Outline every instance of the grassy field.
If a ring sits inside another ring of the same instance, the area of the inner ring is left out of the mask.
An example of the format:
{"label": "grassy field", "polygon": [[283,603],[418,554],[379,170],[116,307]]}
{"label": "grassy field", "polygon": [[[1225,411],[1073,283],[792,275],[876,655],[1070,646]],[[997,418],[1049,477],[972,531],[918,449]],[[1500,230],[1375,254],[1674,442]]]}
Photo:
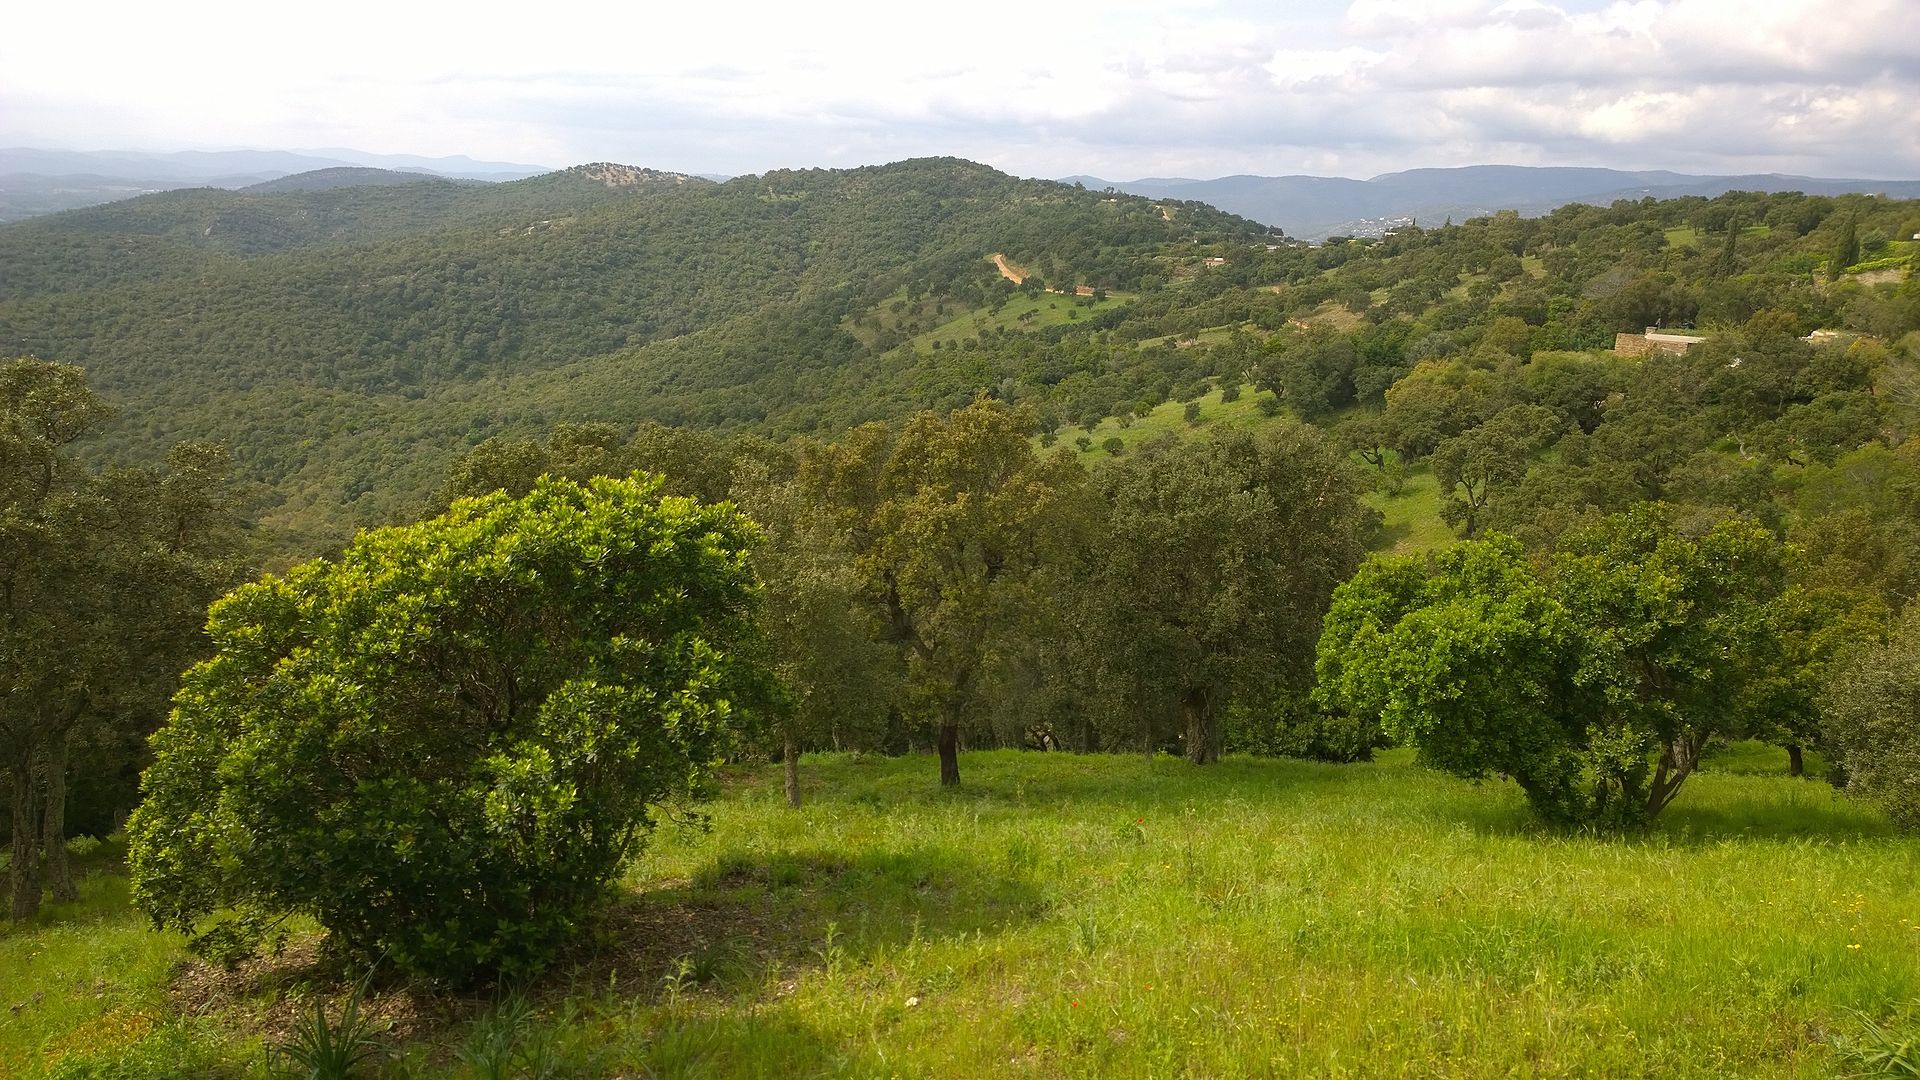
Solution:
{"label": "grassy field", "polygon": [[1398,554],[1409,554],[1436,550],[1458,542],[1458,537],[1439,515],[1442,501],[1439,483],[1425,462],[1421,462],[1409,468],[1399,495],[1377,490],[1365,496],[1365,502],[1382,513],[1382,529],[1375,547]]}
{"label": "grassy field", "polygon": [[840,326],[870,348],[877,343],[883,330],[905,335],[903,343],[925,351],[936,341],[944,345],[971,337],[983,331],[1037,329],[1069,323],[1129,302],[1130,294],[1109,294],[1098,300],[1045,293],[1030,297],[1018,292],[997,311],[986,308],[969,308],[949,298],[925,297],[909,303],[902,288],[869,309],[846,316]]}
{"label": "grassy field", "polygon": [[986,308],[976,309],[957,316],[912,339],[914,347],[926,348],[936,341],[945,344],[1002,328],[1010,330],[1037,329],[1066,324],[1124,304],[1132,298],[1123,294],[1109,294],[1096,301],[1089,297],[1074,297],[1051,293],[1041,293],[1032,297],[1017,292],[998,312]]}
{"label": "grassy field", "polygon": [[[1237,758],[1202,770],[1175,759],[996,752],[965,755],[961,789],[938,791],[931,758],[807,758],[805,810],[786,809],[775,768],[731,773],[706,830],[666,828],[634,871],[615,913],[525,1005],[382,994],[373,1005],[397,1024],[387,1074],[480,1076],[515,1052],[513,1075],[808,1076],[1826,1076],[1842,1065],[1834,1046],[1867,1031],[1863,1016],[1911,1033],[1899,1004],[1920,997],[1919,845],[1817,781],[1787,779],[1780,751],[1745,746],[1710,762],[1648,836],[1607,839],[1538,828],[1509,784],[1468,785],[1419,769],[1403,751],[1354,767]],[[127,911],[121,879],[96,867],[83,899],[0,935],[0,1057],[20,1075],[133,1076],[255,1074],[305,989],[295,960],[230,977],[180,966],[179,946]]]}
{"label": "grassy field", "polygon": [[1164,402],[1145,415],[1133,417],[1125,427],[1114,417],[1106,418],[1090,432],[1080,427],[1065,427],[1058,432],[1059,443],[1074,449],[1080,436],[1090,438],[1089,449],[1077,451],[1081,463],[1090,468],[1112,457],[1102,446],[1109,437],[1118,437],[1123,443],[1122,454],[1158,436],[1170,433],[1198,435],[1213,427],[1256,429],[1273,421],[1259,407],[1256,400],[1258,393],[1252,386],[1242,386],[1239,398],[1232,402],[1223,401],[1223,392],[1217,387],[1197,399],[1202,411],[1198,423],[1189,423],[1185,418],[1186,403],[1171,401]]}
{"label": "grassy field", "polygon": [[1694,248],[1698,246],[1701,238],[1700,231],[1692,227],[1678,227],[1664,230],[1666,245],[1673,248]]}
{"label": "grassy field", "polygon": [[[1244,385],[1237,401],[1225,402],[1218,387],[1197,400],[1202,408],[1198,424],[1185,420],[1186,404],[1169,400],[1123,427],[1116,418],[1106,418],[1090,433],[1077,426],[1060,429],[1058,442],[1072,448],[1083,435],[1089,439],[1088,449],[1076,451],[1082,464],[1090,469],[1115,457],[1102,447],[1109,437],[1118,437],[1123,444],[1122,455],[1164,433],[1200,434],[1212,427],[1256,429],[1276,421],[1258,407],[1256,388]],[[1377,491],[1365,495],[1365,502],[1382,512],[1382,531],[1376,546],[1400,554],[1435,550],[1458,540],[1439,515],[1441,500],[1437,482],[1424,462],[1410,467],[1400,495]]]}

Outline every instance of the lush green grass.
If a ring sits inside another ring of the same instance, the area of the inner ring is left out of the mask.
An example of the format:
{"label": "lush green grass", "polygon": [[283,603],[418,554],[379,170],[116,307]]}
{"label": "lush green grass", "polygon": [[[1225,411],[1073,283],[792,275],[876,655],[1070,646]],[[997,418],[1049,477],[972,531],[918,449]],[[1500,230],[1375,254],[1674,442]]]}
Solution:
{"label": "lush green grass", "polygon": [[1402,490],[1396,495],[1379,489],[1366,496],[1366,502],[1382,513],[1382,529],[1376,547],[1398,554],[1406,554],[1436,550],[1457,542],[1458,537],[1439,515],[1442,500],[1439,483],[1425,462],[1409,467]]}
{"label": "lush green grass", "polygon": [[998,310],[970,307],[948,297],[926,297],[908,302],[904,287],[869,308],[843,317],[840,327],[869,347],[879,342],[882,330],[906,335],[904,344],[926,351],[937,341],[944,345],[997,329],[1026,330],[1062,325],[1123,304],[1133,298],[1128,294],[1109,294],[1094,302],[1091,297],[1071,297],[1047,292],[1031,297],[1018,292]]}
{"label": "lush green grass", "polygon": [[37,1064],[70,1057],[139,1055],[142,1044],[186,1068],[212,1051],[198,1044],[227,1041],[225,1035],[195,1031],[176,1016],[167,994],[168,980],[183,952],[178,936],[153,932],[130,906],[127,884],[117,864],[125,849],[116,841],[77,861],[80,897],[71,904],[48,904],[36,918],[22,925],[0,921],[0,1076],[34,1074]]}
{"label": "lush green grass", "polygon": [[[484,1002],[450,1005],[416,1032],[396,1072],[465,1075],[455,1055],[506,1029],[527,1053],[595,1075],[1114,1076],[1821,1076],[1837,1067],[1831,1040],[1863,1029],[1852,1009],[1883,1019],[1920,992],[1919,846],[1818,781],[1786,779],[1784,753],[1745,747],[1712,761],[1649,835],[1619,840],[1537,828],[1509,784],[1467,785],[1417,768],[1403,751],[1357,767],[1235,759],[1202,770],[1165,757],[967,754],[959,791],[939,791],[931,759],[807,758],[805,809],[785,808],[775,768],[732,774],[705,831],[665,828],[634,872],[620,908],[518,1024],[486,1020]],[[171,1023],[158,987],[178,945],[143,931],[110,878],[95,881],[91,900],[0,940],[0,982],[12,997],[46,996],[7,1017],[0,1048],[15,1063],[116,1040],[145,1055],[223,1053],[245,1070],[260,1068],[258,1042],[244,1041],[252,1010],[231,1007],[194,1027]]]}
{"label": "lush green grass", "polygon": [[[1242,386],[1239,398],[1232,402],[1223,401],[1223,391],[1217,387],[1197,399],[1201,409],[1198,423],[1190,423],[1185,419],[1186,403],[1174,401],[1164,402],[1145,415],[1133,417],[1124,427],[1117,418],[1107,417],[1090,432],[1077,426],[1062,427],[1057,433],[1058,444],[1074,450],[1080,437],[1089,437],[1089,449],[1076,451],[1082,464],[1090,468],[1114,457],[1102,447],[1109,437],[1118,437],[1123,443],[1122,455],[1158,436],[1170,433],[1185,435],[1200,434],[1211,428],[1220,427],[1256,430],[1277,420],[1261,410],[1257,404],[1258,390],[1250,386]],[[1284,410],[1278,416],[1292,415]]]}
{"label": "lush green grass", "polygon": [[1698,246],[1701,236],[1700,231],[1692,227],[1666,228],[1665,233],[1666,246],[1673,248],[1694,248]]}
{"label": "lush green grass", "polygon": [[1089,297],[1076,297],[1044,292],[1034,296],[1017,293],[997,311],[986,308],[975,309],[947,320],[925,333],[914,337],[911,342],[916,348],[928,348],[935,341],[945,344],[969,338],[982,331],[1035,329],[1063,325],[1124,304],[1132,298],[1124,294],[1109,294],[1096,301]]}

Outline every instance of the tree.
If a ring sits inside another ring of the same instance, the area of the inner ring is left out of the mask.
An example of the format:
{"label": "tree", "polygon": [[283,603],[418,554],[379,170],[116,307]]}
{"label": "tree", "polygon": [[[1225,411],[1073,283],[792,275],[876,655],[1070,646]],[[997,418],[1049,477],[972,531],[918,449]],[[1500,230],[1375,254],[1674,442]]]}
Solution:
{"label": "tree", "polygon": [[1334,430],[1341,445],[1384,474],[1390,457],[1389,446],[1389,434],[1383,417],[1377,412],[1358,413],[1340,423]]}
{"label": "tree", "polygon": [[1860,257],[1860,246],[1855,215],[1849,214],[1841,220],[1830,250],[1827,263],[1827,276],[1829,281],[1837,281],[1844,275],[1846,268],[1858,262]]}
{"label": "tree", "polygon": [[1837,664],[1824,689],[1823,701],[1828,720],[1829,747],[1844,771],[1847,790],[1881,804],[1895,822],[1906,830],[1920,830],[1920,720],[1920,616],[1920,608],[1910,608],[1887,643],[1860,648]]}
{"label": "tree", "polygon": [[795,482],[771,483],[761,472],[735,483],[739,504],[765,531],[766,539],[752,554],[756,575],[763,584],[760,620],[768,667],[781,688],[771,710],[785,773],[785,795],[792,808],[801,804],[798,758],[803,746],[877,747],[887,715],[897,705],[900,676],[898,655],[882,643],[874,611],[862,602],[861,585],[851,550],[826,508],[811,504],[803,487]]}
{"label": "tree", "polygon": [[1536,405],[1517,405],[1507,408],[1483,424],[1441,442],[1432,454],[1431,465],[1443,493],[1442,517],[1451,525],[1462,528],[1469,539],[1478,533],[1481,515],[1497,486],[1515,481],[1526,474],[1533,457],[1559,433],[1562,424],[1552,410]]}
{"label": "tree", "polygon": [[1862,588],[1794,587],[1785,591],[1776,604],[1772,620],[1779,642],[1779,662],[1770,670],[1758,673],[1748,687],[1741,712],[1746,718],[1743,735],[1775,744],[1787,751],[1789,776],[1804,775],[1804,750],[1809,746],[1832,752],[1820,696],[1829,684],[1836,664],[1866,644],[1884,637],[1890,614],[1881,599]]}
{"label": "tree", "polygon": [[1771,534],[1744,519],[1728,518],[1703,531],[1684,528],[1672,510],[1654,503],[1568,534],[1551,560],[1541,567],[1510,537],[1496,536],[1443,551],[1430,570],[1413,558],[1376,559],[1336,594],[1318,647],[1318,694],[1323,704],[1361,717],[1378,716],[1389,731],[1411,741],[1430,765],[1470,778],[1507,774],[1519,784],[1538,813],[1549,820],[1622,826],[1644,823],[1670,803],[1697,764],[1708,739],[1741,731],[1755,684],[1780,668],[1779,602],[1784,588],[1785,552]]}
{"label": "tree", "polygon": [[237,589],[211,609],[212,658],[189,670],[144,782],[146,799],[129,824],[134,898],[158,925],[197,935],[202,947],[249,949],[289,915],[313,917],[338,944],[364,958],[384,953],[405,971],[455,982],[535,969],[588,913],[652,824],[663,799],[693,793],[761,696],[762,678],[750,662],[753,585],[746,558],[755,530],[733,510],[660,495],[657,479],[593,480],[584,485],[547,478],[518,500],[499,493],[462,501],[428,522],[361,533],[335,563],[319,559]]}
{"label": "tree", "polygon": [[958,752],[963,722],[981,706],[978,679],[998,642],[1021,633],[1048,576],[1059,572],[1078,545],[1087,516],[1084,473],[1064,449],[1042,458],[1030,445],[1031,414],[984,398],[948,416],[922,412],[896,429],[877,423],[858,428],[838,444],[817,448],[801,465],[801,480],[812,498],[833,509],[836,526],[849,538],[866,598],[875,605],[887,638],[906,653],[908,707],[928,719],[935,731],[942,785],[959,783]]}
{"label": "tree", "polygon": [[1257,382],[1283,399],[1305,417],[1316,417],[1350,403],[1354,397],[1353,374],[1359,358],[1352,339],[1322,327],[1316,327],[1300,334],[1274,339],[1261,361]]}
{"label": "tree", "polygon": [[1364,485],[1337,446],[1305,425],[1285,424],[1263,437],[1234,430],[1187,442],[1158,440],[1099,476],[1108,511],[1097,594],[1111,624],[1126,629],[1109,642],[1102,672],[1151,713],[1180,713],[1185,753],[1196,765],[1217,760],[1223,743],[1222,719],[1234,702],[1268,704],[1285,695],[1304,696],[1311,681],[1312,654],[1321,617],[1335,588],[1358,564],[1375,515],[1358,501]]}
{"label": "tree", "polygon": [[1384,418],[1395,450],[1406,458],[1424,457],[1432,453],[1440,442],[1478,424],[1497,411],[1491,373],[1457,361],[1434,359],[1423,361],[1386,392]]}
{"label": "tree", "polygon": [[[79,368],[20,357],[0,365],[0,520],[0,745],[5,751],[12,791],[10,886],[12,918],[28,918],[41,904],[40,864],[46,779],[57,771],[64,779],[64,747],[83,710],[101,638],[89,628],[103,598],[90,571],[97,551],[92,539],[108,519],[89,478],[72,460],[67,449],[108,415],[109,409],[90,391]],[[53,869],[58,894],[68,889],[57,865]]]}
{"label": "tree", "polygon": [[1721,279],[1732,277],[1737,267],[1737,244],[1742,227],[1736,215],[1727,221],[1724,241],[1713,267],[1712,276]]}
{"label": "tree", "polygon": [[[202,652],[205,605],[234,579],[238,541],[223,492],[228,466],[224,449],[207,444],[183,444],[172,451],[165,468],[91,473],[74,462],[66,450],[108,414],[76,367],[22,358],[0,365],[0,683],[0,741],[11,781],[10,912],[21,919],[38,909],[45,889],[62,901],[77,895],[66,857],[66,817],[71,756],[76,745],[93,745],[92,759],[130,774],[141,744],[177,684],[178,672]],[[131,792],[121,790],[114,799],[125,806]]]}

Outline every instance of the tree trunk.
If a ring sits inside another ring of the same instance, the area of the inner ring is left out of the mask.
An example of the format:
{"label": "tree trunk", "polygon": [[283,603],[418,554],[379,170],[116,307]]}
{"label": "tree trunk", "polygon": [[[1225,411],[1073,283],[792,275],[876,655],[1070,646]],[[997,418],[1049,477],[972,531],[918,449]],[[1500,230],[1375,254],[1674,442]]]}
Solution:
{"label": "tree trunk", "polygon": [[47,882],[54,899],[61,902],[71,902],[78,899],[67,850],[64,829],[64,816],[66,797],[66,775],[69,756],[69,738],[63,734],[50,738],[45,745],[43,782],[45,795],[41,810],[43,820],[42,841],[46,863]]}
{"label": "tree trunk", "polygon": [[41,889],[38,878],[38,844],[39,833],[36,809],[37,788],[33,781],[30,757],[12,763],[13,799],[11,856],[9,879],[11,898],[10,917],[17,921],[29,918],[38,911],[41,901]]}
{"label": "tree trunk", "polygon": [[1182,705],[1185,722],[1185,748],[1187,759],[1195,764],[1206,764],[1216,762],[1219,756],[1219,740],[1212,696],[1207,690],[1194,690],[1187,694]]}
{"label": "tree trunk", "polygon": [[1647,816],[1650,820],[1670,803],[1687,777],[1698,763],[1701,740],[1688,735],[1680,735],[1663,748],[1654,779],[1649,789],[1646,806]]}
{"label": "tree trunk", "polygon": [[785,795],[790,808],[798,809],[801,805],[798,768],[798,748],[792,731],[789,729],[784,732],[784,775]]}
{"label": "tree trunk", "polygon": [[937,746],[940,762],[940,782],[942,786],[958,786],[960,779],[958,764],[959,728],[958,717],[954,714],[958,710],[951,710],[943,713],[938,731]]}
{"label": "tree trunk", "polygon": [[1791,777],[1802,777],[1805,771],[1804,766],[1803,748],[1798,744],[1788,744],[1786,748],[1789,759],[1789,773]]}

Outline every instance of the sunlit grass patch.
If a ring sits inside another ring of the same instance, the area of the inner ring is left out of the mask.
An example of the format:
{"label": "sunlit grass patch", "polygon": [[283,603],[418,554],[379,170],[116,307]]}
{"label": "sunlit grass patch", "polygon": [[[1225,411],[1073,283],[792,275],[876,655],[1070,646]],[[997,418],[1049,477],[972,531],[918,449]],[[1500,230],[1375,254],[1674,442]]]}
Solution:
{"label": "sunlit grass patch", "polygon": [[[616,906],[551,976],[524,996],[448,998],[435,1021],[396,1047],[395,1075],[475,1075],[482,1057],[593,1075],[1208,1076],[1540,1075],[1829,1076],[1848,1033],[1904,1031],[1897,1003],[1920,998],[1919,846],[1821,781],[1788,779],[1780,751],[1744,744],[1718,754],[1647,834],[1615,838],[1541,827],[1510,783],[1464,783],[1418,767],[1404,750],[1352,767],[1234,757],[1205,769],[1163,756],[965,753],[961,788],[940,790],[932,758],[823,755],[803,759],[804,808],[787,809],[777,768],[729,769],[705,827],[664,826],[630,872]],[[0,1044],[11,1050],[122,1040],[112,1055],[215,1055],[244,1073],[263,1059],[245,1007],[216,1011],[183,1027],[163,992],[178,943],[149,933],[99,878],[91,902],[0,939],[3,985],[89,974],[132,988],[94,1006],[35,1014],[33,1037]],[[149,1008],[147,1027],[114,1027],[127,1008]],[[136,952],[98,951],[102,931]]]}

